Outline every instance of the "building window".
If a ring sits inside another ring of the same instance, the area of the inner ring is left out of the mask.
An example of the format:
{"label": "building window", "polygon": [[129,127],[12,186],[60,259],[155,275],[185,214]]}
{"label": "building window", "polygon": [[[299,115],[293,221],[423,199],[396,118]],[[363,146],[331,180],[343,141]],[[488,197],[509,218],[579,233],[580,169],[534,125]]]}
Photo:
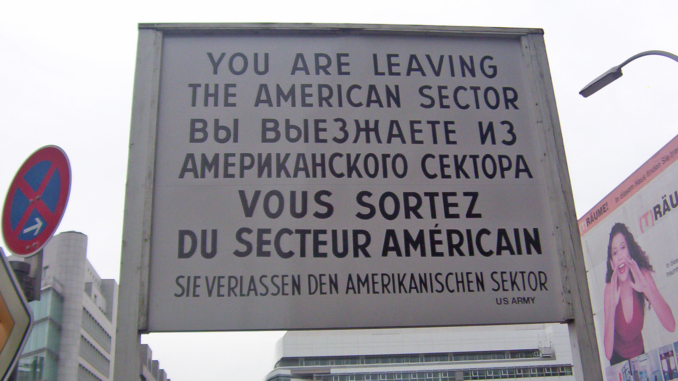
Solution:
{"label": "building window", "polygon": [[95,341],[108,353],[110,354],[111,348],[112,338],[102,326],[96,320],[90,313],[87,309],[83,308],[83,312],[81,318],[81,325],[86,332],[90,334]]}
{"label": "building window", "polygon": [[102,381],[102,380],[90,371],[79,364],[78,367],[78,380],[76,381]]}
{"label": "building window", "polygon": [[110,370],[110,361],[92,344],[88,341],[85,337],[81,336],[80,345],[80,349],[79,351],[82,358],[107,377],[108,377]]}

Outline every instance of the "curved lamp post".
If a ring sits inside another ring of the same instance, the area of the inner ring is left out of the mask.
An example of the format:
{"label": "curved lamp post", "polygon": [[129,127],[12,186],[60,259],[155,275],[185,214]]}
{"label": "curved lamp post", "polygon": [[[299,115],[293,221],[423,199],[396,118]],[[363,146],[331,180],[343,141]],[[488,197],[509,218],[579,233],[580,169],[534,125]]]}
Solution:
{"label": "curved lamp post", "polygon": [[621,68],[637,58],[649,55],[658,55],[666,57],[678,62],[678,56],[668,52],[656,50],[651,50],[649,51],[641,52],[629,58],[617,66],[613,67],[584,87],[579,93],[586,98],[609,84],[623,75]]}

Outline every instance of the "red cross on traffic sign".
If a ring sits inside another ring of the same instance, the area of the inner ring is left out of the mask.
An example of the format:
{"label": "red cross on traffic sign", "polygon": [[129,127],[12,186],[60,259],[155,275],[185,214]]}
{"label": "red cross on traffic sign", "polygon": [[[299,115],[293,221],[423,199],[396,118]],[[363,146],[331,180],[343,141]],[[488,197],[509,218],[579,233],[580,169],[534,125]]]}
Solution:
{"label": "red cross on traffic sign", "polygon": [[5,242],[9,250],[18,255],[27,256],[37,253],[49,240],[58,226],[64,213],[69,196],[71,181],[70,163],[65,153],[57,146],[48,146],[40,149],[31,155],[20,168],[10,186],[5,201],[2,216],[2,231]]}

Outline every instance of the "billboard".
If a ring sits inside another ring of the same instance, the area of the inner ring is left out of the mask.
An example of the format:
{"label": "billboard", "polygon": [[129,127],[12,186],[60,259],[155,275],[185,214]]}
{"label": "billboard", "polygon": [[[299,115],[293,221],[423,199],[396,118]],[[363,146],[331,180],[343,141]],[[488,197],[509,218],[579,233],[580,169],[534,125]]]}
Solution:
{"label": "billboard", "polygon": [[678,245],[678,214],[672,211],[678,207],[678,164],[678,137],[672,140],[583,217],[579,221],[598,342],[604,373],[608,381],[624,379],[668,381],[678,378],[676,351],[678,344],[675,315],[678,310],[678,295],[675,291],[678,284],[678,253],[674,250]]}
{"label": "billboard", "polygon": [[567,255],[574,256],[572,232],[576,236],[571,197],[541,30],[424,27],[204,26],[141,25],[125,232],[128,242],[140,243],[141,314],[139,325],[143,331],[173,331],[398,327],[563,322],[573,318],[568,286],[563,283]]}

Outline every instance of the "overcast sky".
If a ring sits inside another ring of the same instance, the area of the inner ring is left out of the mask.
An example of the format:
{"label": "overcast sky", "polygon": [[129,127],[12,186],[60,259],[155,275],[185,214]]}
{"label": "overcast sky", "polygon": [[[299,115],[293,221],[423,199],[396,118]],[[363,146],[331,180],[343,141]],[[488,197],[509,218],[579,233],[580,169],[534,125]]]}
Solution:
{"label": "overcast sky", "polygon": [[[0,18],[0,189],[6,189],[20,164],[39,147],[53,144],[62,147],[69,156],[74,177],[69,206],[58,231],[80,231],[89,237],[88,257],[102,277],[119,279],[120,247],[138,22],[302,22],[325,23],[412,24],[543,28],[578,215],[582,215],[676,134],[678,64],[663,57],[645,57],[624,68],[624,77],[586,100],[577,92],[593,78],[637,52],[656,49],[678,53],[678,1],[427,1],[408,2],[351,0],[338,2],[298,1],[147,1],[83,2],[69,1],[3,2]],[[272,369],[274,344],[282,332],[265,333],[155,334],[143,338],[173,381],[192,380],[198,373],[202,378],[261,379]]]}

